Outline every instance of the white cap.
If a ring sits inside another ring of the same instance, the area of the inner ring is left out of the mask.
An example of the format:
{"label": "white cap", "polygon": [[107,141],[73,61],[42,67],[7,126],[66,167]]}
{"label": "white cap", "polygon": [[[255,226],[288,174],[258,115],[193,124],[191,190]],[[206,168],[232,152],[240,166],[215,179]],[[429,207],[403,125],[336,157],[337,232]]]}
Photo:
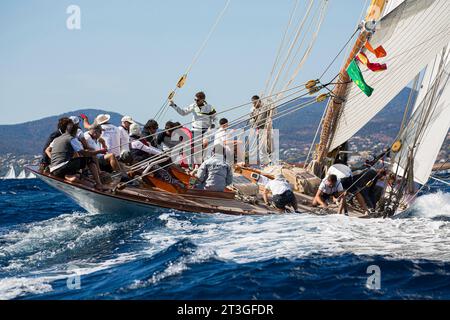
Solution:
{"label": "white cap", "polygon": [[80,120],[77,116],[70,116],[69,118],[75,125],[79,124]]}
{"label": "white cap", "polygon": [[134,121],[131,116],[125,115],[127,116],[122,117],[121,122],[125,122],[134,123]]}
{"label": "white cap", "polygon": [[100,114],[96,117],[95,122],[98,126],[99,125],[106,123],[110,120],[110,115],[108,114]]}
{"label": "white cap", "polygon": [[140,126],[136,123],[132,123],[130,126],[129,130],[130,134],[131,135],[140,136],[141,132],[141,130]]}

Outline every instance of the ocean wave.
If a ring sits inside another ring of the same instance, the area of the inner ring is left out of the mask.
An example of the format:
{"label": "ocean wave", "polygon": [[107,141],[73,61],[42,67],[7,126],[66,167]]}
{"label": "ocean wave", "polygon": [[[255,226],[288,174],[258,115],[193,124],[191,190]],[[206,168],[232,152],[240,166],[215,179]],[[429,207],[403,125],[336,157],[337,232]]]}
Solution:
{"label": "ocean wave", "polygon": [[162,217],[166,221],[166,228],[145,232],[140,236],[147,240],[152,250],[156,247],[164,249],[182,239],[187,239],[199,247],[215,252],[219,259],[236,261],[242,263],[280,258],[296,259],[317,252],[328,255],[347,253],[362,255],[379,254],[394,258],[427,259],[450,261],[450,222],[433,220],[421,217],[415,217],[407,219],[356,219],[338,215],[326,216],[313,216],[304,214],[275,215],[260,217],[230,217],[223,215],[211,216],[206,220],[200,215],[199,222],[195,219],[189,220],[175,214],[168,214]]}
{"label": "ocean wave", "polygon": [[421,196],[417,198],[412,207],[411,212],[412,216],[415,216],[433,219],[440,218],[450,218],[450,193],[446,193],[441,191],[436,192],[427,194]]}

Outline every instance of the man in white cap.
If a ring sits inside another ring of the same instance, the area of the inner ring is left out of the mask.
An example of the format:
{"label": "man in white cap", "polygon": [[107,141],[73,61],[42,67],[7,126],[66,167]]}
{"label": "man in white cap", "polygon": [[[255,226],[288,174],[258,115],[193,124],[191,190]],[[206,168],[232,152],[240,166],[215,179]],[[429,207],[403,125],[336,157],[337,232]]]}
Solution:
{"label": "man in white cap", "polygon": [[80,123],[80,118],[76,116],[70,116],[69,118],[72,122],[75,127],[77,128],[76,137],[82,144],[82,146],[86,149],[88,149],[88,145],[85,139],[84,134],[79,125]]}
{"label": "man in white cap", "polygon": [[272,200],[275,207],[281,210],[285,209],[287,205],[290,205],[296,212],[298,208],[297,205],[297,201],[291,187],[282,174],[278,174],[274,180],[270,180],[265,186],[265,189],[263,194],[263,198],[266,204],[269,204],[268,199],[268,193],[271,192],[272,194]]}
{"label": "man in white cap", "polygon": [[119,127],[120,135],[121,154],[124,152],[128,152],[130,151],[129,147],[130,139],[129,140],[130,127],[134,122],[132,118],[132,117],[127,115],[127,116],[122,117],[121,122],[121,126]]}

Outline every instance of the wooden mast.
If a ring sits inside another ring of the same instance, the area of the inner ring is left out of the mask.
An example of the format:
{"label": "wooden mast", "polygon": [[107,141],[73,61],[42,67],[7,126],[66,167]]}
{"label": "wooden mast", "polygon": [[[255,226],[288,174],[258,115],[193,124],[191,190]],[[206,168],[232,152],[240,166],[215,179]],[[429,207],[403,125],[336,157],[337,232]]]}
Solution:
{"label": "wooden mast", "polygon": [[[320,136],[320,140],[314,159],[319,166],[321,168],[326,157],[329,151],[329,145],[336,129],[337,121],[347,92],[348,84],[350,79],[346,70],[349,65],[356,55],[362,48],[372,33],[373,32],[364,27],[358,37],[346,61],[339,74],[337,83],[332,92],[333,97],[329,101],[324,119]],[[371,4],[368,10],[365,21],[367,22],[379,20],[383,11],[386,1],[387,0],[372,0]]]}

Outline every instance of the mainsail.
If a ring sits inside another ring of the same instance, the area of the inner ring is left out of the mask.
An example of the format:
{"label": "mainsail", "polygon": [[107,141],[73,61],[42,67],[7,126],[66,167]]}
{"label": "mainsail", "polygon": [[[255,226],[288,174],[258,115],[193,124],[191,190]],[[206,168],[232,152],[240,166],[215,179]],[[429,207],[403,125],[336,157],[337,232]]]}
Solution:
{"label": "mainsail", "polygon": [[375,88],[371,97],[367,97],[353,82],[349,85],[341,112],[329,146],[329,151],[344,143],[355,134],[394,98],[436,55],[450,40],[450,0],[431,0],[427,1],[415,0],[405,0],[379,21],[377,29],[370,40],[373,46],[383,45],[389,55],[383,58],[383,62],[388,64],[388,70],[384,72],[363,71],[364,77],[367,83]]}
{"label": "mainsail", "polygon": [[421,184],[425,184],[428,180],[440,149],[444,141],[450,126],[450,47],[447,47],[429,64],[423,77],[422,86],[420,90],[410,119],[404,131],[399,139],[403,145],[401,150],[395,156],[394,161],[395,163],[394,170],[402,175],[408,163],[408,153],[412,150],[413,166],[413,175],[414,181]]}

